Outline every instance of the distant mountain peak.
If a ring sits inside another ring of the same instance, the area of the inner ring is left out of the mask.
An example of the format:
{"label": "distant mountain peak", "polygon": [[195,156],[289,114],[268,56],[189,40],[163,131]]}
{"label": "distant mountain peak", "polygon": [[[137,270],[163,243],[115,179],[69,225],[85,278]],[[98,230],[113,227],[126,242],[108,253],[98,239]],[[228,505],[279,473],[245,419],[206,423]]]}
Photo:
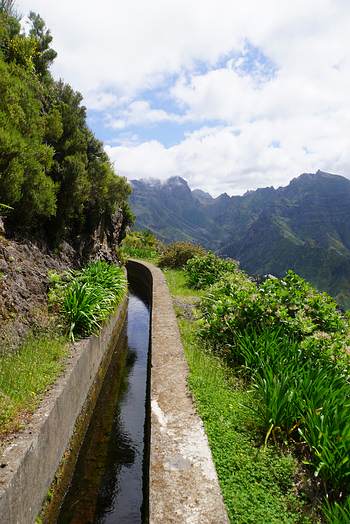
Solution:
{"label": "distant mountain peak", "polygon": [[168,185],[177,186],[184,186],[188,187],[188,185],[187,181],[180,176],[172,176],[165,181],[164,184]]}

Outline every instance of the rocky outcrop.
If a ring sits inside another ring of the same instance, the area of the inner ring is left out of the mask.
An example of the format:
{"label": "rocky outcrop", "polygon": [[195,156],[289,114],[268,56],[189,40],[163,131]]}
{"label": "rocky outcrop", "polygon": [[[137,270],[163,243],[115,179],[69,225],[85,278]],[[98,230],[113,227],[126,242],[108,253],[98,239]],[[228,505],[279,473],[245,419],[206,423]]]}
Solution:
{"label": "rocky outcrop", "polygon": [[111,262],[118,262],[117,253],[117,249],[124,235],[125,229],[124,217],[121,209],[118,209],[108,220],[107,225],[102,219],[99,225],[91,235],[77,239],[77,251],[80,257],[84,262],[94,260],[105,260]]}
{"label": "rocky outcrop", "polygon": [[0,242],[0,352],[7,352],[14,349],[19,343],[21,339],[29,330],[48,327],[50,322],[47,305],[48,271],[63,271],[72,265],[72,261],[64,249],[59,256],[54,256],[46,250],[31,242],[21,243],[9,240],[2,236]]}

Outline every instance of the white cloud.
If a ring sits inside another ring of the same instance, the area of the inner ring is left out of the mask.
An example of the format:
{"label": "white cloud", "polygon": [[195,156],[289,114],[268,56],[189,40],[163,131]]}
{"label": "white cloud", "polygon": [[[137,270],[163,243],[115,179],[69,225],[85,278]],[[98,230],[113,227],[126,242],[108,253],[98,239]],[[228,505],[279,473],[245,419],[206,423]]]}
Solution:
{"label": "white cloud", "polygon": [[131,125],[133,126],[138,125],[150,125],[162,122],[171,121],[169,122],[180,121],[183,119],[177,115],[171,114],[161,109],[152,109],[149,102],[142,100],[136,100],[127,105],[127,107],[118,112],[118,117],[116,118],[111,115],[107,115],[107,125],[112,128],[117,129],[122,129]]}
{"label": "white cloud", "polygon": [[[341,138],[331,140],[320,125],[322,121],[315,120],[310,124],[307,117],[297,119],[286,127],[283,120],[277,121],[273,125],[267,120],[245,124],[238,135],[237,129],[227,126],[212,128],[204,128],[188,135],[181,143],[168,148],[155,141],[141,143],[136,145],[107,147],[107,151],[116,164],[119,172],[131,179],[149,177],[164,179],[170,176],[181,175],[189,181],[192,187],[198,187],[206,190],[215,195],[225,191],[232,194],[240,194],[248,190],[272,185],[279,186],[302,172],[315,172],[318,168],[335,172],[344,173],[345,167],[350,165],[350,137],[344,134]],[[309,151],[304,148],[304,143],[309,143]],[[344,151],[343,155],[338,155],[337,149]],[[280,140],[279,148],[273,145]],[[313,133],[319,127],[319,133]]]}
{"label": "white cloud", "polygon": [[[88,108],[103,111],[112,133],[128,131],[129,126],[139,136],[137,127],[152,126],[160,122],[197,124],[198,128],[172,147],[164,147],[161,135],[147,142],[121,137],[121,145],[106,148],[115,161],[119,172],[132,178],[151,176],[163,179],[172,175],[183,175],[191,184],[217,193],[224,190],[234,193],[261,186],[283,184],[301,172],[323,169],[350,176],[350,58],[349,47],[350,3],[345,0],[246,0],[242,2],[227,0],[151,0],[144,2],[137,0],[106,0],[97,4],[88,0],[62,0],[58,3],[46,0],[18,0],[19,9],[26,12],[32,9],[41,13],[54,35],[54,47],[60,52],[53,71],[82,91]],[[165,92],[182,108],[182,114],[152,105],[143,93],[150,88],[164,89],[163,80],[174,79]],[[247,54],[247,41],[258,48],[275,66],[274,74],[265,78],[266,68],[258,63],[253,75],[244,75],[242,70],[252,57]],[[221,123],[212,127],[203,127],[211,120]],[[215,65],[219,58],[221,66]]]}

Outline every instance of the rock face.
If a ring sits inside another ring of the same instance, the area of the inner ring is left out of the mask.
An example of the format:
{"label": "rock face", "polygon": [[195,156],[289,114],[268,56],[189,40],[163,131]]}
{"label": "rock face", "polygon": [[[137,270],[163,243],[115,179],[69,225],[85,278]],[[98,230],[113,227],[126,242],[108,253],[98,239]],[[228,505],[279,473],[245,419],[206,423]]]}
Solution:
{"label": "rock face", "polygon": [[280,276],[291,268],[313,283],[318,289],[326,291],[333,295],[342,306],[350,307],[350,181],[343,177],[319,171],[314,174],[304,174],[293,180],[288,186],[277,189],[270,187],[247,192],[244,196],[229,197],[226,193],[215,198],[199,190],[191,191],[186,182],[178,176],[163,183],[149,184],[145,181],[132,181],[134,191],[130,203],[136,216],[136,227],[149,228],[166,241],[184,239],[202,244],[206,247],[239,260],[243,269],[254,274],[265,274],[270,273]]}
{"label": "rock face", "polygon": [[77,251],[80,257],[83,261],[104,260],[111,262],[118,262],[117,254],[116,250],[124,235],[125,230],[124,221],[124,217],[121,209],[118,209],[110,218],[107,224],[100,223],[92,235],[86,238],[81,238],[77,239]]}
{"label": "rock face", "polygon": [[16,347],[22,338],[30,329],[40,327],[47,327],[50,322],[47,307],[48,270],[62,271],[71,266],[72,260],[65,247],[60,256],[54,257],[45,250],[30,242],[20,243],[0,237],[0,353],[10,351]]}

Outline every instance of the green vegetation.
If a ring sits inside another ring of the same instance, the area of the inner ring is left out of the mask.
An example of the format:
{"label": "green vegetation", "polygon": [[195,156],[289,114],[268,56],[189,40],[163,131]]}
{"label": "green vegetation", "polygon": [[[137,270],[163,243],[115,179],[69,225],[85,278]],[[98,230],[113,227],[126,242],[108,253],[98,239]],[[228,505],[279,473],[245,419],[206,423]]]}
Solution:
{"label": "green vegetation", "polygon": [[56,274],[51,275],[52,287],[50,293],[50,301],[62,317],[67,332],[71,340],[95,334],[100,330],[102,323],[108,319],[125,294],[127,287],[127,283],[123,268],[103,261],[98,261],[90,264],[81,270],[67,273],[62,278]]}
{"label": "green vegetation", "polygon": [[[46,390],[56,379],[63,368],[64,362],[64,357],[68,352],[68,338],[55,332],[44,332],[39,334],[31,334],[27,336],[15,353],[1,355],[0,362],[0,437],[19,429],[28,415],[33,412]],[[50,276],[51,284],[49,299],[54,314],[59,315],[56,319],[62,318],[64,331],[72,340],[98,332],[103,322],[110,316],[125,294],[127,285],[123,269],[116,266],[102,261],[98,261],[90,264],[81,270],[68,272],[61,276],[52,272]]]}
{"label": "green vegetation", "polygon": [[222,278],[226,273],[231,272],[238,268],[238,263],[230,259],[225,260],[217,256],[211,252],[209,252],[204,255],[197,255],[188,260],[186,267],[187,278],[189,287],[197,289],[203,289],[213,284]]}
{"label": "green vegetation", "polygon": [[179,295],[182,297],[189,297],[191,298],[195,296],[198,297],[203,295],[203,291],[199,290],[190,289],[187,284],[187,278],[185,272],[180,270],[174,269],[164,269],[163,272],[165,274],[168,286],[172,295]]}
{"label": "green vegetation", "polygon": [[74,242],[79,235],[91,235],[98,227],[108,231],[113,213],[120,207],[124,213],[124,228],[132,219],[127,202],[130,189],[126,179],[116,176],[102,145],[87,127],[85,109],[81,104],[83,96],[61,81],[55,81],[48,70],[57,53],[51,48],[52,36],[39,15],[30,12],[30,29],[27,35],[23,32],[13,6],[13,2],[5,1],[0,3],[0,203],[13,208],[5,221],[10,230],[23,234],[43,238],[53,245],[63,240]]}
{"label": "green vegetation", "polygon": [[125,262],[129,258],[139,258],[156,262],[163,249],[163,245],[150,231],[133,231],[128,233],[122,242],[121,246],[118,250],[118,255],[121,261]]}
{"label": "green vegetation", "polygon": [[[190,384],[207,430],[225,499],[233,522],[308,522],[299,498],[292,497],[293,484],[307,485],[307,476],[312,481],[313,495],[308,491],[309,502],[327,522],[344,524],[350,521],[349,503],[350,489],[350,397],[348,348],[350,332],[349,320],[338,311],[335,303],[328,295],[318,293],[298,275],[289,271],[283,279],[269,278],[258,285],[235,267],[217,276],[217,266],[203,263],[207,257],[193,265],[199,272],[195,286],[204,288],[199,306],[199,319],[191,324],[186,320],[181,320],[180,324],[191,371]],[[283,476],[289,487],[284,493],[289,501],[285,506],[290,513],[269,513],[272,507],[276,509],[281,499],[274,483],[268,492],[263,480],[265,500],[261,494],[253,501],[255,489],[251,484],[250,497],[245,492],[250,473],[260,478],[256,471],[261,457],[286,458],[285,452],[294,466]],[[176,275],[166,273],[172,293],[189,295],[188,268],[196,259],[188,261],[186,269]],[[237,469],[237,459],[229,457],[232,445],[243,461],[238,470],[248,467],[241,479]],[[248,430],[250,450],[237,444],[232,424],[238,433],[241,445]],[[201,271],[215,284],[207,290],[208,278],[201,280]],[[301,472],[304,480],[302,484],[293,477]],[[248,499],[240,513],[241,496]],[[317,518],[309,509],[306,513],[314,522]],[[226,385],[221,385],[218,376],[225,377]],[[252,455],[256,458],[253,466],[249,465]],[[270,495],[272,500],[264,506]],[[291,459],[291,453],[299,459]],[[235,484],[238,478],[239,490]],[[210,385],[217,380],[215,387]]]}
{"label": "green vegetation", "polygon": [[168,245],[160,257],[158,263],[161,268],[183,268],[189,260],[196,256],[203,256],[207,253],[201,246],[187,242],[175,242]]}
{"label": "green vegetation", "polygon": [[[274,443],[268,443],[266,448],[259,446],[258,436],[261,429],[261,419],[253,408],[258,400],[254,389],[246,387],[245,380],[221,359],[208,350],[203,349],[203,343],[197,336],[197,321],[192,322],[183,318],[179,309],[179,325],[190,371],[189,384],[194,396],[198,412],[203,421],[208,437],[222,492],[231,522],[249,524],[305,523],[311,522],[311,518],[307,517],[308,511],[302,499],[295,490],[295,482],[302,477],[302,469],[290,452],[282,452]],[[187,302],[190,294],[200,296],[203,292],[185,287],[186,275],[184,271],[166,269],[165,273],[172,295]]]}
{"label": "green vegetation", "polygon": [[29,335],[15,353],[1,356],[0,361],[0,437],[19,429],[24,423],[27,415],[36,408],[43,394],[56,378],[63,368],[63,360],[68,350],[68,345],[66,339],[54,333],[37,335]]}

